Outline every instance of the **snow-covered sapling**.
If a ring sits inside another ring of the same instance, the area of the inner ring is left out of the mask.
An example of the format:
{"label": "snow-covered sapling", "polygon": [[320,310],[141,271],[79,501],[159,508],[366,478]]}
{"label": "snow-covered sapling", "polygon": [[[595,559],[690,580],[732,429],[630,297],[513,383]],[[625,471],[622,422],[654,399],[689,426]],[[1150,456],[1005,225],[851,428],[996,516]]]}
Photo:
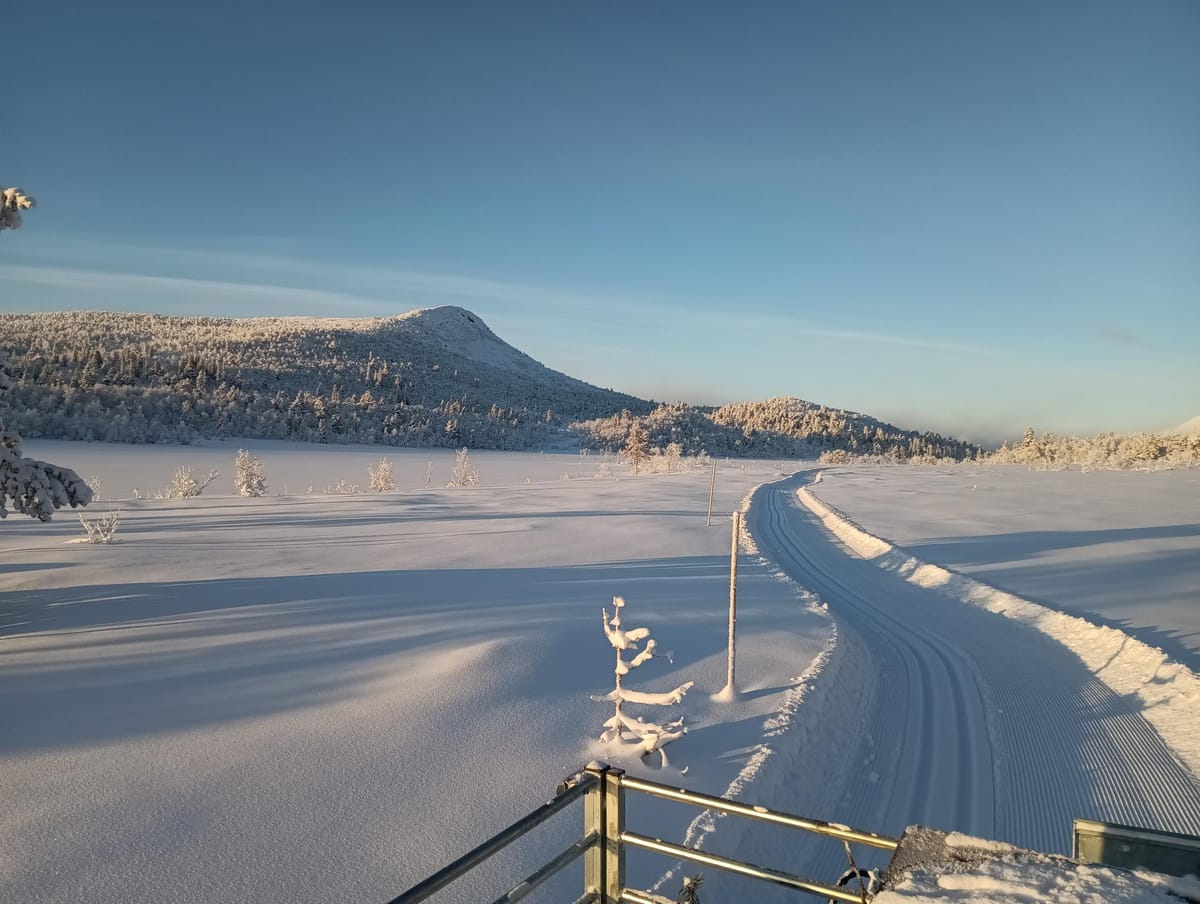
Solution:
{"label": "snow-covered sapling", "polygon": [[389,492],[394,491],[396,487],[393,475],[392,463],[387,457],[383,457],[376,464],[369,466],[368,471],[372,490],[377,493]]}
{"label": "snow-covered sapling", "polygon": [[[614,702],[614,714],[605,722],[600,741],[607,744],[629,744],[643,758],[656,751],[660,753],[662,766],[669,766],[663,747],[686,733],[682,717],[665,724],[644,721],[641,717],[631,718],[623,712],[623,703],[666,706],[679,704],[694,682],[690,680],[667,692],[653,693],[631,690],[623,686],[623,679],[631,669],[639,667],[654,657],[656,643],[650,636],[649,628],[642,627],[626,630],[622,626],[621,611],[626,604],[621,596],[613,596],[614,614],[610,617],[606,609],[602,610],[604,630],[610,644],[616,652],[615,687],[609,694],[592,697],[593,700]],[[633,653],[632,659],[626,660],[622,654],[627,650]],[[637,644],[646,641],[639,651]]]}
{"label": "snow-covered sapling", "polygon": [[468,449],[464,447],[457,452],[448,487],[469,487],[478,486],[480,482],[480,475],[478,469],[471,460]]}
{"label": "snow-covered sapling", "polygon": [[242,497],[260,497],[266,494],[265,468],[262,460],[247,450],[239,449],[236,454],[235,465],[234,484],[236,492]]}
{"label": "snow-covered sapling", "polygon": [[[217,469],[211,469],[207,478],[202,482],[198,482],[193,476],[190,467],[185,465],[179,467],[174,477],[164,488],[154,494],[154,498],[162,499],[190,498],[199,496],[220,473]],[[140,498],[135,487],[134,494],[135,498]]]}

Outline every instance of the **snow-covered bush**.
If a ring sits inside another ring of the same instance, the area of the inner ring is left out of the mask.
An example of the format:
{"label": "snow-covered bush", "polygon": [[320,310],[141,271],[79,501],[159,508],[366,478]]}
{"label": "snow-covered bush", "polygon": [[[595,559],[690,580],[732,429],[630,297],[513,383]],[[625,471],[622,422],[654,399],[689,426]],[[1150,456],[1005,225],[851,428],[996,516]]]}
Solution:
{"label": "snow-covered bush", "polygon": [[388,458],[384,457],[375,464],[368,467],[371,489],[377,493],[394,491],[396,487],[393,475],[392,464]]}
{"label": "snow-covered bush", "polygon": [[457,452],[455,462],[452,468],[450,480],[446,486],[451,487],[469,487],[478,486],[480,482],[480,475],[478,469],[471,460],[468,449],[464,447]]}
{"label": "snow-covered bush", "polygon": [[[211,468],[207,478],[202,482],[198,482],[193,476],[190,467],[185,465],[180,467],[170,482],[162,489],[153,494],[155,499],[165,499],[188,498],[199,496],[219,475],[219,471]],[[141,498],[135,488],[134,494],[135,498]]]}
{"label": "snow-covered bush", "polygon": [[235,460],[234,488],[238,495],[245,497],[259,497],[265,495],[266,491],[265,470],[262,460],[245,449],[238,449]]}
{"label": "snow-covered bush", "polygon": [[65,505],[73,507],[86,506],[92,499],[92,490],[73,470],[24,457],[20,451],[21,437],[8,424],[10,381],[5,369],[0,365],[0,518],[6,518],[9,510],[44,521],[50,521],[55,510]]}
{"label": "snow-covered bush", "polygon": [[21,210],[30,209],[36,206],[35,199],[23,193],[21,189],[14,187],[5,188],[0,185],[0,233],[5,229],[18,229],[22,224]]}
{"label": "snow-covered bush", "polygon": [[92,544],[107,544],[112,542],[120,522],[120,508],[117,507],[106,514],[88,518],[81,512],[79,518],[86,535],[85,542]]}
{"label": "snow-covered bush", "polygon": [[[642,717],[631,718],[623,712],[623,703],[665,706],[679,704],[694,682],[688,681],[667,692],[651,693],[627,689],[623,685],[623,679],[631,669],[639,667],[654,657],[656,646],[648,628],[642,627],[626,630],[622,626],[621,610],[626,606],[623,597],[613,596],[614,612],[611,619],[606,609],[602,609],[604,632],[610,644],[616,652],[615,687],[609,694],[592,697],[592,700],[614,702],[614,714],[604,724],[604,731],[599,738],[604,744],[623,745],[630,752],[645,757],[654,752],[659,752],[663,767],[669,765],[663,747],[687,733],[681,717],[665,724],[644,721]],[[628,660],[624,659],[623,654],[627,649],[634,655]],[[639,652],[637,644],[646,641]]]}
{"label": "snow-covered bush", "polygon": [[360,485],[355,483],[348,483],[340,478],[335,484],[326,486],[322,491],[322,495],[357,495],[365,493]]}

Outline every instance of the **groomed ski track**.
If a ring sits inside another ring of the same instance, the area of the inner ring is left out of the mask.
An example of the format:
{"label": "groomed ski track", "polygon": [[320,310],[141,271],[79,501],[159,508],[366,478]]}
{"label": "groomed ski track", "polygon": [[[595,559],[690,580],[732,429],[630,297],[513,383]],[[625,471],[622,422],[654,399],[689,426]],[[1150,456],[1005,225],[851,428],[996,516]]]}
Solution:
{"label": "groomed ski track", "polygon": [[[812,816],[896,835],[911,823],[955,830],[1051,852],[1070,852],[1072,818],[1086,817],[1181,832],[1200,833],[1200,781],[1179,763],[1138,710],[1138,700],[1117,695],[1095,678],[1071,652],[1035,629],[911,584],[848,551],[795,496],[812,475],[804,473],[758,489],[747,514],[747,526],[763,557],[828,605],[839,638],[828,668],[814,679],[813,704],[800,707],[796,736],[770,780],[751,797],[769,793],[774,804]],[[795,866],[822,873],[838,864],[838,854],[810,852]],[[782,842],[756,839],[737,829],[739,845],[782,854]]]}

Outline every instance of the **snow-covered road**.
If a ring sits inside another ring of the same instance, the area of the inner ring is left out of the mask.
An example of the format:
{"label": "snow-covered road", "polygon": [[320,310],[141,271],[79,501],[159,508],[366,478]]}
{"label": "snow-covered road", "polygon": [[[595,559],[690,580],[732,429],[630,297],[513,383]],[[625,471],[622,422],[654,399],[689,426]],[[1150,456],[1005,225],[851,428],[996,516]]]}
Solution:
{"label": "snow-covered road", "polygon": [[[1066,648],[1030,627],[912,584],[849,552],[794,495],[810,474],[762,487],[750,508],[748,526],[763,555],[829,605],[840,634],[836,664],[818,679],[838,683],[826,691],[834,703],[818,714],[841,741],[836,751],[796,751],[786,808],[896,835],[913,822],[998,839],[1047,851],[1069,852],[1072,817],[1085,817],[1191,833],[1200,832],[1200,781],[1181,765],[1140,712],[1137,698],[1115,695]],[[822,782],[811,782],[812,764],[822,759]]]}

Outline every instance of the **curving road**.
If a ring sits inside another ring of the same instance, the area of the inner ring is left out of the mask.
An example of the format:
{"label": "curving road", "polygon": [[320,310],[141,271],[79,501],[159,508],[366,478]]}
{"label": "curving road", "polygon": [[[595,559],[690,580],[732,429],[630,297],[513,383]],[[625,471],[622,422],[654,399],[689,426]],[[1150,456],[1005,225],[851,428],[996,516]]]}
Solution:
{"label": "curving road", "polygon": [[[746,521],[762,555],[827,604],[839,630],[838,664],[816,678],[831,705],[811,715],[829,722],[836,753],[818,751],[811,725],[803,749],[792,752],[790,806],[808,807],[807,813],[897,835],[910,823],[960,831],[1047,851],[1069,852],[1073,816],[1200,834],[1200,781],[1179,764],[1137,709],[1137,701],[1117,696],[1089,673],[1071,652],[1029,627],[915,586],[846,550],[794,496],[809,477],[803,474],[758,490]],[[827,774],[813,775],[815,763]]]}

